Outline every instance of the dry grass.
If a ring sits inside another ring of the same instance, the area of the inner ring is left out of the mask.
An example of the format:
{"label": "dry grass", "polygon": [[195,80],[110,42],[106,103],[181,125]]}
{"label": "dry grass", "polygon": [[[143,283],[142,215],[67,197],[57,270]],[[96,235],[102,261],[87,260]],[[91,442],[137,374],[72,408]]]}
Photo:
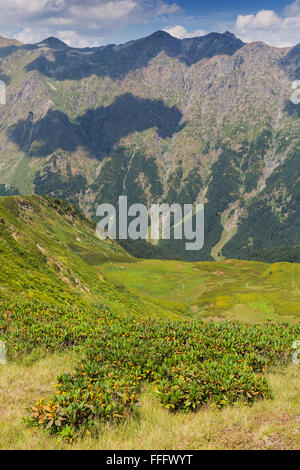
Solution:
{"label": "dry grass", "polygon": [[14,364],[0,365],[0,449],[52,449],[61,448],[61,444],[56,440],[37,430],[29,429],[23,424],[22,419],[26,414],[25,408],[33,404],[42,397],[53,393],[57,375],[72,367],[72,357],[66,355],[52,355],[30,364]]}
{"label": "dry grass", "polygon": [[260,402],[251,407],[241,404],[221,411],[207,408],[193,414],[171,414],[159,406],[151,393],[151,386],[146,386],[142,395],[139,416],[120,426],[105,425],[99,428],[98,437],[88,436],[70,445],[39,430],[27,428],[21,421],[25,414],[24,407],[29,406],[41,397],[52,393],[57,375],[72,366],[72,359],[65,355],[52,355],[32,364],[26,365],[9,364],[0,367],[0,449],[7,449],[135,449],[190,449],[300,449],[300,391],[299,387],[300,367],[291,365],[286,368],[270,372],[268,376],[274,391],[275,399]]}

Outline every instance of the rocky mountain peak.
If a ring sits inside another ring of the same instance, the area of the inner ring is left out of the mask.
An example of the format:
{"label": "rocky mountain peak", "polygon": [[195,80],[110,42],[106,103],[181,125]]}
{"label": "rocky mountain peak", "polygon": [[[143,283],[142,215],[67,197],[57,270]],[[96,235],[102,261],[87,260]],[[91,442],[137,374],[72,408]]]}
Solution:
{"label": "rocky mountain peak", "polygon": [[223,35],[225,37],[233,39],[237,39],[235,35],[231,32],[230,31],[226,31]]}
{"label": "rocky mountain peak", "polygon": [[49,37],[44,40],[36,44],[39,46],[45,46],[54,49],[66,49],[70,46],[68,46],[62,41],[54,37]]}

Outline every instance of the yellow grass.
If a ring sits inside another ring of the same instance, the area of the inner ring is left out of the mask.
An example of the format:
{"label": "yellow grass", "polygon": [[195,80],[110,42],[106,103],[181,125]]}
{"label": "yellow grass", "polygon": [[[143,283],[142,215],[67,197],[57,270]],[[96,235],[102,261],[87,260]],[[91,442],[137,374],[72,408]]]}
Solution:
{"label": "yellow grass", "polygon": [[0,367],[0,449],[157,449],[161,450],[170,449],[300,449],[300,390],[299,385],[300,367],[290,364],[287,368],[274,370],[267,374],[276,399],[262,401],[251,407],[241,404],[221,411],[209,408],[204,408],[195,414],[172,414],[160,407],[151,392],[151,386],[145,386],[142,396],[139,415],[120,426],[102,425],[98,430],[98,436],[88,436],[70,445],[39,430],[27,428],[22,422],[22,418],[25,414],[24,408],[32,404],[40,398],[53,392],[57,374],[72,369],[73,358],[66,354],[62,355],[55,354],[31,364],[8,364]]}

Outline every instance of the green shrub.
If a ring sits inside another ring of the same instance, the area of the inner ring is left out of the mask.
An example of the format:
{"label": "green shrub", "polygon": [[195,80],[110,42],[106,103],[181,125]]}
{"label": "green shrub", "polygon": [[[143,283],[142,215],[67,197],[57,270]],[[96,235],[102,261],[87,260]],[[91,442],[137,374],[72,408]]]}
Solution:
{"label": "green shrub", "polygon": [[55,394],[47,400],[43,398],[31,408],[29,421],[32,425],[41,426],[68,439],[72,439],[101,421],[120,421],[129,418],[136,410],[142,383],[146,381],[153,384],[153,390],[162,405],[171,411],[193,411],[204,405],[223,407],[242,400],[250,404],[259,399],[272,398],[272,393],[264,375],[266,368],[280,361],[285,362],[290,357],[292,342],[300,337],[300,325],[279,324],[249,325],[236,322],[178,322],[117,316],[104,306],[94,309],[73,309],[38,303],[11,304],[3,301],[0,305],[0,340],[6,341],[9,360],[20,358],[39,347],[47,351],[58,351],[75,348],[78,355],[78,362],[74,372],[59,376]]}

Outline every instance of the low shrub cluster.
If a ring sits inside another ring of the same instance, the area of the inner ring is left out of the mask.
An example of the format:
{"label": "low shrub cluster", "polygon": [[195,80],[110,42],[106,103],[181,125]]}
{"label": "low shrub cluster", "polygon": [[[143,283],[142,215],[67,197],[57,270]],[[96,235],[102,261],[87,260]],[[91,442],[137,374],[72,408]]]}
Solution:
{"label": "low shrub cluster", "polygon": [[48,399],[43,398],[30,409],[28,421],[31,425],[41,426],[70,440],[95,426],[98,422],[109,421],[119,422],[131,416],[137,408],[142,385],[146,381],[153,384],[153,391],[162,405],[171,411],[193,411],[204,405],[220,408],[242,400],[250,404],[259,399],[270,398],[272,393],[264,374],[266,367],[289,360],[292,342],[300,337],[300,325],[280,324],[249,325],[236,322],[179,322],[117,316],[106,307],[74,309],[53,306],[37,303],[11,304],[3,301],[0,305],[0,340],[6,341],[8,358],[12,360],[32,352],[37,348],[47,351],[60,351],[72,348],[77,349],[78,363],[73,372],[64,374],[58,377],[55,394]]}

